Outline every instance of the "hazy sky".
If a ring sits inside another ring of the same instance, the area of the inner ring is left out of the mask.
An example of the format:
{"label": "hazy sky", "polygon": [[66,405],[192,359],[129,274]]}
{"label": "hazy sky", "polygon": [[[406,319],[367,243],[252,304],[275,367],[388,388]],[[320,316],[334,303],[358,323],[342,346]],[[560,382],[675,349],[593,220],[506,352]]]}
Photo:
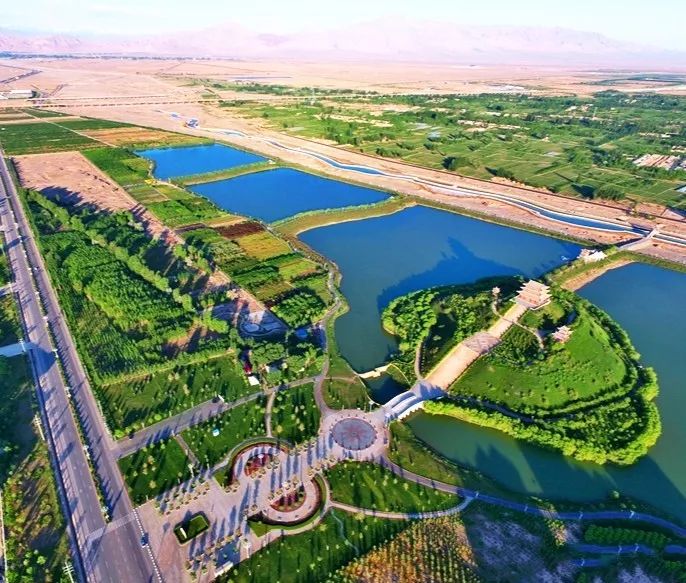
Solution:
{"label": "hazy sky", "polygon": [[613,38],[665,48],[686,50],[686,37],[683,30],[686,5],[684,0],[544,0],[346,0],[342,2],[327,0],[192,0],[23,0],[19,1],[3,0],[0,10],[0,27],[20,29],[47,30],[56,32],[151,33],[204,28],[232,21],[262,32],[292,32],[304,28],[319,27],[332,28],[355,22],[386,17],[424,18],[472,24],[555,26],[602,33]]}

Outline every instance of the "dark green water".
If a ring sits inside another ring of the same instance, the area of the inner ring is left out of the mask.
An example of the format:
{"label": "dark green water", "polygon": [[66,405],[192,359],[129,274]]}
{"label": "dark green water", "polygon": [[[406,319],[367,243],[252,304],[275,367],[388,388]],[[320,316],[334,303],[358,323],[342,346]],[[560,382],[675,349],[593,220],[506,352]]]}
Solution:
{"label": "dark green water", "polygon": [[602,499],[613,489],[645,501],[686,521],[686,342],[686,311],[682,306],[686,293],[686,275],[647,265],[634,264],[609,272],[583,289],[581,294],[611,314],[629,333],[645,364],[654,367],[658,373],[661,390],[658,401],[663,427],[663,435],[647,456],[631,467],[624,468],[576,462],[561,455],[510,438],[499,432],[424,414],[417,414],[408,423],[420,437],[443,454],[461,464],[476,468],[514,490],[553,499],[584,501]]}
{"label": "dark green water", "polygon": [[342,272],[342,291],[350,305],[350,311],[336,321],[336,338],[342,353],[356,370],[364,371],[382,364],[397,344],[382,330],[380,317],[383,309],[392,299],[412,291],[445,284],[471,282],[487,276],[518,274],[535,277],[563,263],[562,257],[577,257],[579,246],[551,238],[489,223],[432,208],[417,206],[388,216],[318,228],[301,234],[303,241],[336,263]]}

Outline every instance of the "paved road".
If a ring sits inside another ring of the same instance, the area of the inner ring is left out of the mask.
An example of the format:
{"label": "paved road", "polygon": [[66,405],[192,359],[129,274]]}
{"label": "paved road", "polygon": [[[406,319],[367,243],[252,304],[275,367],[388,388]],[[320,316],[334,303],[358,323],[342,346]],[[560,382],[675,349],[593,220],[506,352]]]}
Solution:
{"label": "paved road", "polygon": [[[110,450],[111,441],[104,426],[46,271],[3,157],[0,150],[0,217],[4,226],[7,252],[15,280],[14,285],[26,338],[35,347],[30,352],[30,359],[37,386],[38,399],[55,468],[58,488],[67,520],[74,560],[80,580],[118,583],[131,581],[142,582],[157,580],[151,555],[140,547],[140,530],[135,519],[118,527],[106,528],[97,491],[69,402],[66,381],[71,388],[74,407],[80,412],[94,465],[106,492],[107,503],[114,519],[132,514],[132,508],[114,457]],[[103,532],[101,537],[89,537],[94,531]],[[47,325],[56,339],[54,345]],[[38,297],[45,308],[45,319]]]}

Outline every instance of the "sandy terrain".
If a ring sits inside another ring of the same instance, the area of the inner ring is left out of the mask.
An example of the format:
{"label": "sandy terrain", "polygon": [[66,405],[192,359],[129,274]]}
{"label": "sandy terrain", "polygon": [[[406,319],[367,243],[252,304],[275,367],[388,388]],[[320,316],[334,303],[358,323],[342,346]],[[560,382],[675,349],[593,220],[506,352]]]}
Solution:
{"label": "sandy terrain", "polygon": [[485,92],[529,92],[541,94],[590,94],[610,87],[622,91],[639,91],[654,90],[665,93],[686,95],[686,85],[668,86],[660,83],[636,81],[624,82],[610,86],[598,86],[597,81],[625,76],[626,74],[544,66],[480,66],[412,63],[358,63],[354,62],[322,63],[287,60],[276,62],[268,61],[190,60],[41,59],[0,61],[0,79],[5,69],[8,77],[24,70],[39,69],[40,73],[14,83],[7,83],[4,88],[24,88],[34,86],[58,99],[135,96],[164,94],[168,97],[187,97],[205,90],[200,86],[191,86],[189,82],[198,79],[229,81],[241,79],[303,87],[370,90],[393,93],[443,92],[471,94]]}
{"label": "sandy terrain", "polygon": [[[264,122],[233,117],[230,111],[200,101],[207,96],[204,87],[188,83],[192,77],[221,76],[280,76],[274,82],[288,81],[294,84],[413,91],[428,79],[456,90],[452,83],[492,85],[496,83],[517,84],[533,83],[565,92],[566,88],[599,77],[593,73],[544,68],[519,67],[464,67],[387,64],[383,67],[355,64],[335,65],[230,61],[124,61],[78,60],[32,60],[25,65],[42,69],[41,73],[32,77],[32,82],[45,91],[56,87],[61,112],[73,115],[86,115],[218,139],[337,177],[360,181],[390,190],[432,199],[465,210],[483,212],[495,217],[564,234],[606,243],[624,242],[628,236],[564,225],[510,205],[486,199],[447,196],[440,188],[433,188],[380,176],[364,176],[337,169],[301,153],[284,151],[266,143],[258,138],[276,138],[289,147],[304,148],[330,156],[344,163],[369,164],[386,171],[410,174],[452,186],[486,189],[490,192],[514,196],[563,212],[650,226],[660,222],[665,232],[686,236],[686,220],[655,205],[641,205],[640,210],[654,214],[653,220],[637,219],[628,204],[611,203],[605,204],[564,197],[542,191],[460,177],[444,171],[421,168],[397,161],[368,156],[320,141],[309,140],[280,134],[265,126]],[[642,251],[658,256],[679,256],[679,250],[652,246]],[[203,129],[193,130],[184,127],[182,119],[197,117]],[[239,130],[252,135],[247,139],[217,133],[228,129]],[[181,114],[181,119],[170,116],[172,112]]]}
{"label": "sandy terrain", "polygon": [[94,139],[113,146],[118,146],[132,144],[138,144],[151,142],[157,142],[169,144],[185,140],[185,138],[166,132],[157,130],[142,128],[134,128],[122,127],[120,128],[94,130],[82,130],[80,133]]}
{"label": "sandy terrain", "polygon": [[68,197],[78,203],[90,204],[109,211],[130,211],[141,221],[150,235],[154,237],[160,237],[171,245],[181,241],[178,235],[166,227],[153,215],[134,200],[131,196],[97,168],[79,152],[62,152],[58,153],[40,154],[14,157],[13,160],[23,186],[39,191],[48,196]]}

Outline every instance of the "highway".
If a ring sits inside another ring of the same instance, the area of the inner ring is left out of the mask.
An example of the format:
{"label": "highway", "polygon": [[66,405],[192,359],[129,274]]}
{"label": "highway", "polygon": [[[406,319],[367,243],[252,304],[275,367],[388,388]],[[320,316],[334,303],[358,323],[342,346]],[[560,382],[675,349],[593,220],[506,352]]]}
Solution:
{"label": "highway", "polygon": [[[37,396],[65,516],[77,576],[82,581],[110,583],[162,581],[149,548],[141,546],[142,530],[133,509],[112,451],[112,441],[106,429],[77,353],[3,156],[0,150],[0,219],[4,228],[7,253],[14,277],[13,288],[21,314],[26,339],[34,348],[28,352],[37,387]],[[91,458],[104,492],[112,522],[108,525],[103,516],[98,491],[90,471],[87,455]],[[74,407],[79,413],[89,449],[86,453],[69,401],[70,393]]]}

